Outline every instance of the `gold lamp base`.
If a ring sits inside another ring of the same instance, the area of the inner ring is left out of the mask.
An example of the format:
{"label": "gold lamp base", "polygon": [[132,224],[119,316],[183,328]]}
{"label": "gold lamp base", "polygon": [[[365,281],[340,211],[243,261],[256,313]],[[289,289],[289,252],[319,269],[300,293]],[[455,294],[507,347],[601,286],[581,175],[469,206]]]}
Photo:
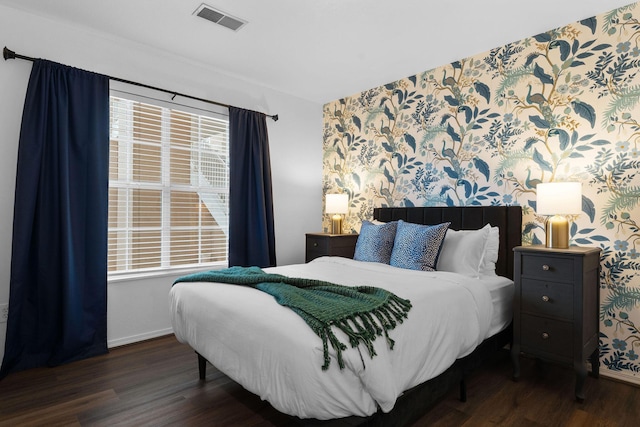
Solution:
{"label": "gold lamp base", "polygon": [[332,216],[332,234],[342,234],[342,215],[336,214]]}
{"label": "gold lamp base", "polygon": [[550,248],[565,249],[569,248],[569,221],[563,216],[559,215],[555,215],[549,218],[548,218],[545,224],[546,238],[546,247]]}

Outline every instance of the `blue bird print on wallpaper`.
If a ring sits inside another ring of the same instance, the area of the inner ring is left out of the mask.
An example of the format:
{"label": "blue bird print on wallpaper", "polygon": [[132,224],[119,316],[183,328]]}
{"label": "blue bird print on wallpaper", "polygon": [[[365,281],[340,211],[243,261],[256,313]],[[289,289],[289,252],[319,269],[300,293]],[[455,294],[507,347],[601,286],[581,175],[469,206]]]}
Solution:
{"label": "blue bird print on wallpaper", "polygon": [[542,180],[533,178],[532,180],[531,175],[531,167],[527,167],[527,175],[525,179],[525,186],[530,189],[534,189],[536,188],[538,184],[542,182]]}
{"label": "blue bird print on wallpaper", "polygon": [[532,89],[532,85],[530,83],[528,86],[528,92],[526,98],[527,103],[532,104],[538,104],[538,106],[542,106],[545,102],[546,104],[546,99],[541,93],[537,93],[531,94]]}

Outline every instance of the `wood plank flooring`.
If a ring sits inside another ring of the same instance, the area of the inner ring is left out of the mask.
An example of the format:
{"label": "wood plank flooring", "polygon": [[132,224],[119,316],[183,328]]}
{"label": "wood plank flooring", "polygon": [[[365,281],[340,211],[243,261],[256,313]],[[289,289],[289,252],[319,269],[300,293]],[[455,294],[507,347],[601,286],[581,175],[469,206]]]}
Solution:
{"label": "wood plank flooring", "polygon": [[[294,424],[291,418],[281,414],[209,365],[206,382],[198,381],[197,358],[190,348],[177,342],[172,335],[113,349],[109,354],[55,368],[40,368],[12,374],[0,381],[0,426],[289,426]],[[573,400],[573,373],[570,368],[523,359],[521,380],[516,383],[510,380],[511,370],[508,351],[501,351],[468,379],[468,402],[458,402],[455,389],[413,425],[418,426],[585,426],[629,427],[640,425],[640,388],[603,378],[595,379],[588,377],[585,385],[586,401],[581,404]]]}

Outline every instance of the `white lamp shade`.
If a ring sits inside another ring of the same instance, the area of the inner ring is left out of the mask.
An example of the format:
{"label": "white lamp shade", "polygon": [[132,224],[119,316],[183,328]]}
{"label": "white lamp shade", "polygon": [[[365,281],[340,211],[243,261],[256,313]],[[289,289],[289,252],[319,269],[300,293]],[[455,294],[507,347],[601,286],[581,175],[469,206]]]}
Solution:
{"label": "white lamp shade", "polygon": [[549,183],[539,183],[536,188],[537,194],[537,213],[541,215],[573,215],[580,214],[582,210],[582,198],[581,183],[577,182],[553,182]]}
{"label": "white lamp shade", "polygon": [[348,214],[348,194],[326,194],[326,201],[325,212],[329,214]]}

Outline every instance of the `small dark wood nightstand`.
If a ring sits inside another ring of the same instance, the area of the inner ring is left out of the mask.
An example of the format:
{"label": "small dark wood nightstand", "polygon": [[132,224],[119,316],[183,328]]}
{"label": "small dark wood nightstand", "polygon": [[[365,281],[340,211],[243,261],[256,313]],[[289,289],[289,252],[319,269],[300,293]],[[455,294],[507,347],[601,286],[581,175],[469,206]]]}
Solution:
{"label": "small dark wood nightstand", "polygon": [[306,233],[306,262],[322,256],[339,256],[349,258],[353,258],[358,234],[341,234],[319,233]]}
{"label": "small dark wood nightstand", "polygon": [[512,356],[514,381],[520,377],[520,366],[519,359],[521,352],[539,358],[573,365],[576,373],[575,396],[581,403],[584,399],[583,387],[587,372],[585,361],[589,358],[593,376],[597,378],[599,374],[599,283],[600,249],[595,247],[571,247],[567,249],[552,249],[539,245],[533,246],[521,246],[514,248],[514,280],[515,284]]}

